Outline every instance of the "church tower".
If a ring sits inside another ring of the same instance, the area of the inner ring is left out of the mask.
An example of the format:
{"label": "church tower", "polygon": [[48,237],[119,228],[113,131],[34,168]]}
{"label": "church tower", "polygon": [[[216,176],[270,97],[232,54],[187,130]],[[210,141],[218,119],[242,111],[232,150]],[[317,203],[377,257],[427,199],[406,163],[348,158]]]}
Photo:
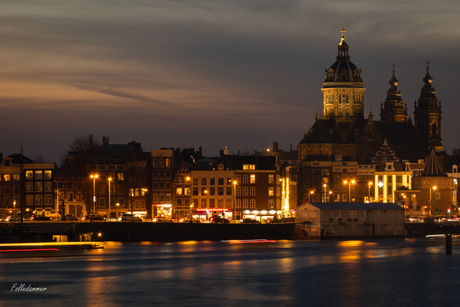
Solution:
{"label": "church tower", "polygon": [[381,121],[404,122],[407,120],[407,107],[401,97],[401,93],[397,86],[399,83],[395,76],[395,69],[393,64],[393,75],[389,82],[391,88],[387,92],[387,97],[381,109],[380,115],[381,117]]}
{"label": "church tower", "polygon": [[350,60],[348,52],[349,47],[345,41],[345,31],[343,27],[341,41],[338,46],[338,54],[335,62],[329,69],[325,70],[325,77],[322,90],[323,94],[323,119],[334,119],[343,126],[348,126],[353,123],[358,119],[364,119],[364,95],[363,80],[361,74],[361,70],[356,67]]}
{"label": "church tower", "polygon": [[423,80],[425,83],[421,90],[421,95],[415,105],[414,117],[415,121],[415,126],[418,145],[429,148],[434,147],[435,151],[443,151],[441,132],[441,102],[438,103],[438,100],[435,94],[435,90],[431,84],[433,80],[429,73],[429,68],[427,62],[427,72]]}

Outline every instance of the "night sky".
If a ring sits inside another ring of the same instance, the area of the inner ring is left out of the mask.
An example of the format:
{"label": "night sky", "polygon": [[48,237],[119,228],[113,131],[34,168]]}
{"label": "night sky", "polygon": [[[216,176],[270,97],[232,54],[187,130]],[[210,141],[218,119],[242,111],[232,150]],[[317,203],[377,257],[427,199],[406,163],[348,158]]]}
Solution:
{"label": "night sky", "polygon": [[33,159],[41,155],[49,162],[58,162],[75,135],[109,136],[112,144],[126,143],[134,140],[142,143],[144,151],[166,147],[203,147],[203,155],[214,156],[227,144],[229,152],[263,150],[278,140],[280,149],[289,150],[291,143],[294,148],[313,123],[317,111],[322,112],[322,83],[325,69],[335,62],[342,26],[346,29],[346,37],[352,62],[363,71],[365,94],[365,117],[372,111],[379,120],[380,103],[385,100],[394,63],[403,99],[413,120],[414,101],[419,97],[428,60],[436,94],[443,106],[442,135],[447,153],[460,146],[456,137],[460,107],[458,90],[460,61],[460,1],[336,1],[176,0],[97,0],[11,0],[2,0],[0,4],[0,151],[6,156],[19,151],[22,142],[25,155]]}

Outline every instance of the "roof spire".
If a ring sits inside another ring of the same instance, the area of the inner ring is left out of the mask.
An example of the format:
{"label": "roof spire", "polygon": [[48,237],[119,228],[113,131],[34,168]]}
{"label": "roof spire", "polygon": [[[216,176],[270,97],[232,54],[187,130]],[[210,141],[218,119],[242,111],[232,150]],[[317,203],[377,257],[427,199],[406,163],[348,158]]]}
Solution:
{"label": "roof spire", "polygon": [[341,41],[339,45],[343,45],[342,44],[345,40],[345,33],[346,31],[343,26],[341,31],[340,31],[342,34]]}

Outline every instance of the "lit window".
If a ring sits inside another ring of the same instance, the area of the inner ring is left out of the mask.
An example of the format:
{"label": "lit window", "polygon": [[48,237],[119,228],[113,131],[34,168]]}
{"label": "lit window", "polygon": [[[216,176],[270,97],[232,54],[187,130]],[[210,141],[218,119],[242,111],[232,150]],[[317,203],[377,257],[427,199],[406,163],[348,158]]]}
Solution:
{"label": "lit window", "polygon": [[251,175],[250,176],[250,182],[251,184],[255,184],[256,178],[254,174],[253,174]]}
{"label": "lit window", "polygon": [[117,180],[122,181],[124,180],[124,173],[117,173]]}
{"label": "lit window", "polygon": [[273,187],[269,187],[268,195],[270,196],[274,196],[274,188]]}
{"label": "lit window", "polygon": [[41,182],[36,182],[35,185],[35,192],[42,192],[43,190],[43,183]]}
{"label": "lit window", "polygon": [[243,170],[255,170],[255,165],[251,164],[247,164],[243,165]]}
{"label": "lit window", "polygon": [[33,179],[33,171],[26,171],[26,179],[29,180]]}
{"label": "lit window", "polygon": [[273,199],[269,199],[268,202],[268,208],[273,209],[274,207],[274,200]]}
{"label": "lit window", "polygon": [[269,175],[268,178],[268,182],[269,184],[273,184],[274,182],[274,175]]}
{"label": "lit window", "polygon": [[4,176],[4,181],[10,181],[11,179],[11,175],[9,174],[4,174],[3,178]]}
{"label": "lit window", "polygon": [[43,172],[41,171],[37,171],[39,170],[35,171],[35,179],[41,180],[43,177]]}
{"label": "lit window", "polygon": [[176,188],[176,195],[182,195],[182,188],[180,187],[178,188]]}

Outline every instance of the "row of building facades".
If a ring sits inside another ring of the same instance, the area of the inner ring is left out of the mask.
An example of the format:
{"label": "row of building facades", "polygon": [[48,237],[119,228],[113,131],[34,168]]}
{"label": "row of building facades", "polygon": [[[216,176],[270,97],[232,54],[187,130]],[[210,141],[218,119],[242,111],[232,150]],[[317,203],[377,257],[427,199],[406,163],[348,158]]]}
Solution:
{"label": "row of building facades", "polygon": [[201,151],[172,149],[153,150],[144,153],[139,143],[134,143],[138,145],[134,151],[105,151],[100,148],[86,152],[70,152],[62,166],[58,167],[53,163],[36,163],[25,157],[16,154],[3,158],[0,168],[0,184],[1,190],[0,219],[23,209],[26,217],[34,214],[52,216],[63,211],[81,217],[93,213],[113,218],[119,217],[123,213],[132,213],[147,218],[161,217],[176,220],[192,215],[202,220],[207,220],[215,214],[228,218],[266,220],[292,217],[296,207],[306,202],[341,203],[355,202],[364,203],[396,203],[405,209],[407,215],[429,215],[429,211],[440,215],[455,214],[458,206],[457,178],[460,174],[456,165],[444,173],[434,152],[427,157],[416,162],[401,161],[385,142],[369,164],[361,164],[351,158],[338,155],[312,155],[301,161],[297,160],[297,151],[278,151],[275,143],[274,150],[245,156],[239,155],[225,155],[222,151],[219,157],[203,157]]}
{"label": "row of building facades", "polygon": [[205,220],[214,215],[235,219],[249,218],[262,220],[291,217],[296,207],[308,202],[347,202],[396,203],[406,210],[406,215],[438,215],[457,214],[458,192],[457,181],[460,156],[454,149],[454,155],[447,155],[442,144],[441,123],[441,101],[437,99],[427,63],[420,95],[414,106],[414,123],[408,113],[407,105],[401,97],[394,65],[385,100],[381,105],[380,120],[375,120],[372,112],[364,118],[364,83],[361,71],[351,61],[343,29],[336,60],[325,72],[323,83],[323,115],[315,117],[314,123],[303,136],[294,150],[281,151],[275,141],[272,150],[252,153],[248,155],[228,154],[227,147],[216,157],[204,157],[201,150],[185,149],[161,149],[144,152],[140,143],[110,144],[108,138],[103,138],[102,145],[68,153],[64,163],[59,168],[53,163],[34,163],[29,159],[17,154],[2,158],[0,169],[0,219],[21,208],[26,216],[33,214],[52,215],[64,208],[66,213],[82,216],[92,213],[114,218],[128,211],[148,218],[163,217],[177,220],[190,215]]}

